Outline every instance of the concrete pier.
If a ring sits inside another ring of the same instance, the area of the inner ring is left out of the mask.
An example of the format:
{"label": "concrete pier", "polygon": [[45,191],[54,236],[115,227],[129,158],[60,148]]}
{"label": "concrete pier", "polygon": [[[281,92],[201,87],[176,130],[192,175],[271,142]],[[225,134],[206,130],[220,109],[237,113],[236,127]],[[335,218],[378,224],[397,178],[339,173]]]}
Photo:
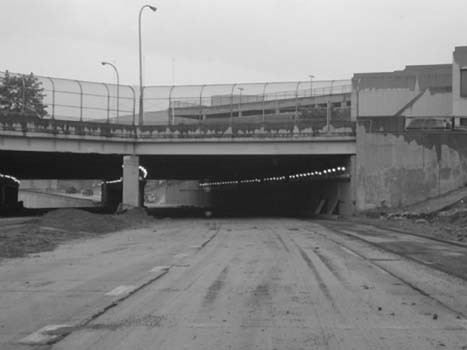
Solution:
{"label": "concrete pier", "polygon": [[140,187],[139,178],[139,157],[133,155],[129,156],[123,156],[123,187],[122,204],[124,208],[137,207],[141,205],[140,192],[139,185]]}

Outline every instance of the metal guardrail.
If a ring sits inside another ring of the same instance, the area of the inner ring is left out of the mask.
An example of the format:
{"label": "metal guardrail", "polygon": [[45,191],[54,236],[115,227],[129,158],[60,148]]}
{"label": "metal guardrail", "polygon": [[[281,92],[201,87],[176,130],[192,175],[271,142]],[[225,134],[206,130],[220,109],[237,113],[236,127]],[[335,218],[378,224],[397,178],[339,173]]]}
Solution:
{"label": "metal guardrail", "polygon": [[[278,107],[271,113],[270,109],[273,103],[286,103],[289,109],[295,109],[296,119],[302,114],[303,101],[310,101],[315,97],[347,94],[351,92],[351,80],[278,82],[243,84],[152,86],[144,87],[144,113],[142,121],[137,120],[137,101],[139,94],[138,88],[130,85],[119,85],[119,94],[117,94],[117,85],[112,84],[39,76],[35,76],[42,90],[45,113],[40,115],[42,119],[129,125],[173,125],[190,123],[190,119],[203,119],[207,114],[210,119],[216,110],[227,110],[230,117],[240,117],[248,112],[248,108],[255,106],[253,114],[262,115],[261,122],[283,112]],[[0,86],[7,84],[6,75],[24,80],[18,103],[22,103],[21,114],[27,115],[34,114],[27,102],[28,91],[25,82],[29,75],[14,73],[0,72]],[[188,116],[178,116],[180,111],[189,111]]]}

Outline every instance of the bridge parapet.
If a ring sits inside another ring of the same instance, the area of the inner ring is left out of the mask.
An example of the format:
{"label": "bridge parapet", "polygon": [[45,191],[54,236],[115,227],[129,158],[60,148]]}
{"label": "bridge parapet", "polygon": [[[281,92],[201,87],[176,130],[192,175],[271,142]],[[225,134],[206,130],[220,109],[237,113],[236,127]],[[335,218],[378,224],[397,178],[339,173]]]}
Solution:
{"label": "bridge parapet", "polygon": [[336,120],[328,122],[326,119],[294,120],[292,115],[281,120],[258,122],[245,120],[235,121],[235,123],[204,120],[197,123],[171,125],[167,124],[135,126],[125,124],[84,122],[64,120],[42,119],[32,116],[9,114],[0,114],[0,133],[23,135],[42,134],[60,138],[69,136],[138,139],[179,139],[234,138],[295,138],[331,135],[336,136],[355,136],[355,122],[344,120]]}
{"label": "bridge parapet", "polygon": [[66,136],[92,136],[107,137],[132,138],[136,138],[136,131],[134,126],[126,124],[117,124],[88,122],[84,122],[69,120],[41,119],[34,116],[11,114],[3,114],[0,114],[0,133],[17,134],[44,134],[57,137]]}

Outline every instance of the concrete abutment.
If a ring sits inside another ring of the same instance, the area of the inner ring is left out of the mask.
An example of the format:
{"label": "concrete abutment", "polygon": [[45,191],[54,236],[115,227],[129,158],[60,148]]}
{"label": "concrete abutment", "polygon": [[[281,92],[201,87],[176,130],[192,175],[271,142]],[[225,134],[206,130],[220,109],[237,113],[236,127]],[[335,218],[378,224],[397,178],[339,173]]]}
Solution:
{"label": "concrete abutment", "polygon": [[140,179],[139,168],[140,164],[139,160],[139,156],[132,155],[123,156],[123,175],[122,198],[122,204],[123,208],[141,207],[143,203],[143,197],[141,193],[140,185]]}
{"label": "concrete abutment", "polygon": [[357,210],[361,211],[402,207],[429,199],[463,187],[467,184],[467,132],[459,130],[442,129],[406,130],[404,117],[363,117],[358,120],[357,130],[356,195]]}

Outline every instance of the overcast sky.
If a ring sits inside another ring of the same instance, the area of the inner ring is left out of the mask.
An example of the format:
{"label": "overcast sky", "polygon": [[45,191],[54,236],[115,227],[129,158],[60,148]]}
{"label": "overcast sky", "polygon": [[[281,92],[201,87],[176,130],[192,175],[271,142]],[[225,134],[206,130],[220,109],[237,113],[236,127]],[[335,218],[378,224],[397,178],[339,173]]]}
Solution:
{"label": "overcast sky", "polygon": [[148,3],[158,7],[156,14],[145,8],[142,22],[145,80],[148,85],[218,83],[305,80],[312,74],[318,79],[348,79],[356,72],[386,71],[399,69],[408,64],[450,63],[454,46],[467,45],[467,0],[287,0],[155,0],[151,2],[138,0],[0,0],[0,70],[95,81],[115,82],[112,69],[100,65],[101,60],[109,60],[118,66],[122,83],[138,84],[138,13],[141,6]]}

